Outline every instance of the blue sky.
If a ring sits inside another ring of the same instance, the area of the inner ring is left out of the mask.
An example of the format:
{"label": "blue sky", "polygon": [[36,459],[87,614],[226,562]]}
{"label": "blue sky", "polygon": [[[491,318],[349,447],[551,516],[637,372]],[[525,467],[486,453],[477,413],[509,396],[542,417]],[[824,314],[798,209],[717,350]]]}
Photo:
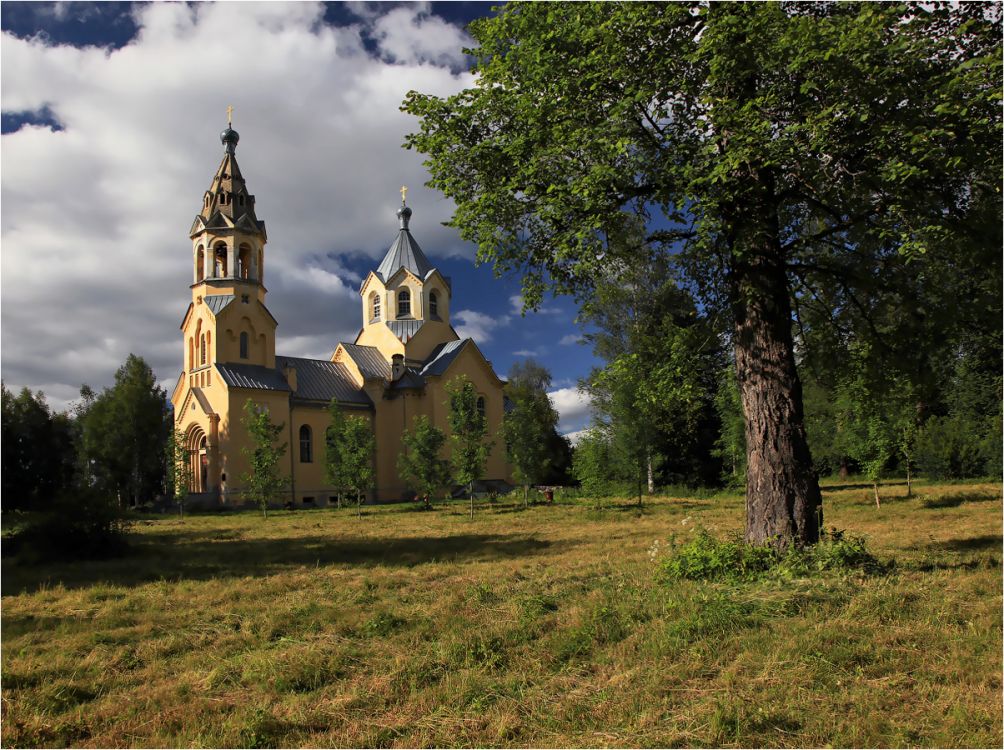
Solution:
{"label": "blue sky", "polygon": [[519,279],[495,279],[491,267],[475,267],[472,248],[443,226],[453,205],[423,185],[427,177],[419,155],[399,148],[404,136],[418,125],[397,109],[408,89],[447,95],[473,83],[461,48],[470,42],[463,28],[473,18],[490,13],[491,3],[227,3],[223,4],[27,3],[5,1],[0,7],[2,80],[0,259],[0,366],[6,386],[42,388],[57,409],[73,401],[81,383],[104,388],[129,351],[145,357],[168,389],[181,369],[182,346],[178,325],[189,300],[190,250],[187,231],[222,155],[218,137],[228,104],[235,106],[234,127],[242,134],[237,156],[268,230],[268,305],[279,322],[278,351],[287,355],[328,357],[339,340],[351,340],[359,327],[358,282],[376,265],[395,237],[399,185],[408,184],[414,235],[432,261],[453,280],[453,323],[462,335],[471,335],[503,376],[518,359],[531,355],[551,370],[562,432],[578,431],[588,420],[588,407],[574,386],[596,361],[581,343],[572,299],[549,299],[539,312],[519,315]]}

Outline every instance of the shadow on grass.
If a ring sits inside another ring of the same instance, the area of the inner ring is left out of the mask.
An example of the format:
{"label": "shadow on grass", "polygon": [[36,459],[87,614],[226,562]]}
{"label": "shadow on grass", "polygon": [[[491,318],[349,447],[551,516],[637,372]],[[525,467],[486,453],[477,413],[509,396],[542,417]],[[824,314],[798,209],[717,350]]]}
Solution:
{"label": "shadow on grass", "polygon": [[985,535],[959,539],[932,542],[929,546],[929,548],[941,551],[958,552],[975,552],[989,550],[1000,550],[1004,541],[1001,535]]}
{"label": "shadow on grass", "polygon": [[932,498],[927,498],[922,501],[922,506],[927,509],[935,509],[954,508],[966,503],[974,503],[991,502],[1000,500],[1001,496],[997,493],[993,491],[969,491],[944,495]]}
{"label": "shadow on grass", "polygon": [[524,535],[480,534],[419,537],[355,537],[320,536],[265,539],[244,539],[230,533],[212,530],[184,533],[152,533],[131,535],[131,552],[122,558],[61,565],[24,566],[6,560],[2,569],[2,587],[5,595],[32,591],[61,584],[67,588],[82,588],[99,582],[113,585],[132,586],[164,579],[170,581],[271,575],[292,568],[307,566],[316,567],[329,565],[411,567],[429,563],[462,561],[487,562],[552,554],[570,543],[548,541]]}

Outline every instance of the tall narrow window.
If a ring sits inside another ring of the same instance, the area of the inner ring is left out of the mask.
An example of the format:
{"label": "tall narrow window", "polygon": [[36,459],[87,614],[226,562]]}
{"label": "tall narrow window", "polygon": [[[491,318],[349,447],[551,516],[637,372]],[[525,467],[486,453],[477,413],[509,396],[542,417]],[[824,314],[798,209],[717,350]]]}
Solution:
{"label": "tall narrow window", "polygon": [[196,366],[195,358],[194,341],[194,337],[189,337],[189,356],[188,360],[189,366],[189,370],[194,370]]}
{"label": "tall narrow window", "polygon": [[402,289],[398,295],[398,303],[397,318],[410,317],[411,313],[411,300],[410,291],[407,289]]}
{"label": "tall narrow window", "polygon": [[300,453],[300,463],[312,463],[312,439],[311,430],[308,425],[302,425],[299,431]]}
{"label": "tall narrow window", "polygon": [[429,298],[429,312],[431,317],[438,317],[438,298],[436,292],[431,292]]}
{"label": "tall narrow window", "polygon": [[211,341],[211,332],[207,331],[206,335],[206,339],[207,355],[206,362],[207,364],[211,363],[212,350]]}
{"label": "tall narrow window", "polygon": [[248,359],[249,340],[247,332],[241,332],[239,340],[239,355],[241,359]]}
{"label": "tall narrow window", "polygon": [[196,257],[196,281],[200,282],[204,280],[205,272],[205,255],[203,247],[201,245],[198,249]]}
{"label": "tall narrow window", "polygon": [[204,334],[200,340],[200,365],[206,365],[206,339]]}
{"label": "tall narrow window", "polygon": [[371,305],[372,309],[371,320],[376,321],[380,320],[381,316],[381,305],[379,293],[374,293],[371,297]]}
{"label": "tall narrow window", "polygon": [[486,414],[485,400],[484,397],[478,397],[476,404],[477,410],[481,418],[484,419]]}

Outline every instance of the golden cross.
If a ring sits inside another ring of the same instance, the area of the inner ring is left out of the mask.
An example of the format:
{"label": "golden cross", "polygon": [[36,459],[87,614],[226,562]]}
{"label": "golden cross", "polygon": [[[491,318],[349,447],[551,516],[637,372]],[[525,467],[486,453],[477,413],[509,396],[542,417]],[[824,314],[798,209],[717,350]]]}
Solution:
{"label": "golden cross", "polygon": [[232,125],[232,113],[233,109],[234,109],[232,105],[228,105],[227,107],[228,125]]}
{"label": "golden cross", "polygon": [[406,200],[406,196],[408,189],[406,186],[402,186],[400,190],[401,195],[402,199],[402,204],[404,204]]}

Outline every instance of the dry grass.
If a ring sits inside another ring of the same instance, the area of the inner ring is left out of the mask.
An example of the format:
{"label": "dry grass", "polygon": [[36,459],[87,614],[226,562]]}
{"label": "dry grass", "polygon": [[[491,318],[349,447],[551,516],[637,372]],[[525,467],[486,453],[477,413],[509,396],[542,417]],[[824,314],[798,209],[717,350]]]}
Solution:
{"label": "dry grass", "polygon": [[469,520],[462,505],[424,513],[391,506],[368,510],[360,520],[349,510],[281,512],[264,521],[255,513],[143,521],[134,530],[134,554],[121,560],[24,569],[10,562],[3,565],[2,741],[5,746],[941,746],[1001,747],[1001,501],[999,485],[918,486],[916,498],[905,499],[903,486],[886,487],[883,507],[876,510],[865,486],[826,488],[827,524],[866,535],[873,553],[896,564],[888,575],[859,579],[840,577],[735,586],[657,582],[649,551],[655,540],[686,537],[699,524],[721,535],[741,528],[743,502],[737,497],[656,499],[640,513],[627,505],[596,511],[577,504],[521,509],[501,503]]}

